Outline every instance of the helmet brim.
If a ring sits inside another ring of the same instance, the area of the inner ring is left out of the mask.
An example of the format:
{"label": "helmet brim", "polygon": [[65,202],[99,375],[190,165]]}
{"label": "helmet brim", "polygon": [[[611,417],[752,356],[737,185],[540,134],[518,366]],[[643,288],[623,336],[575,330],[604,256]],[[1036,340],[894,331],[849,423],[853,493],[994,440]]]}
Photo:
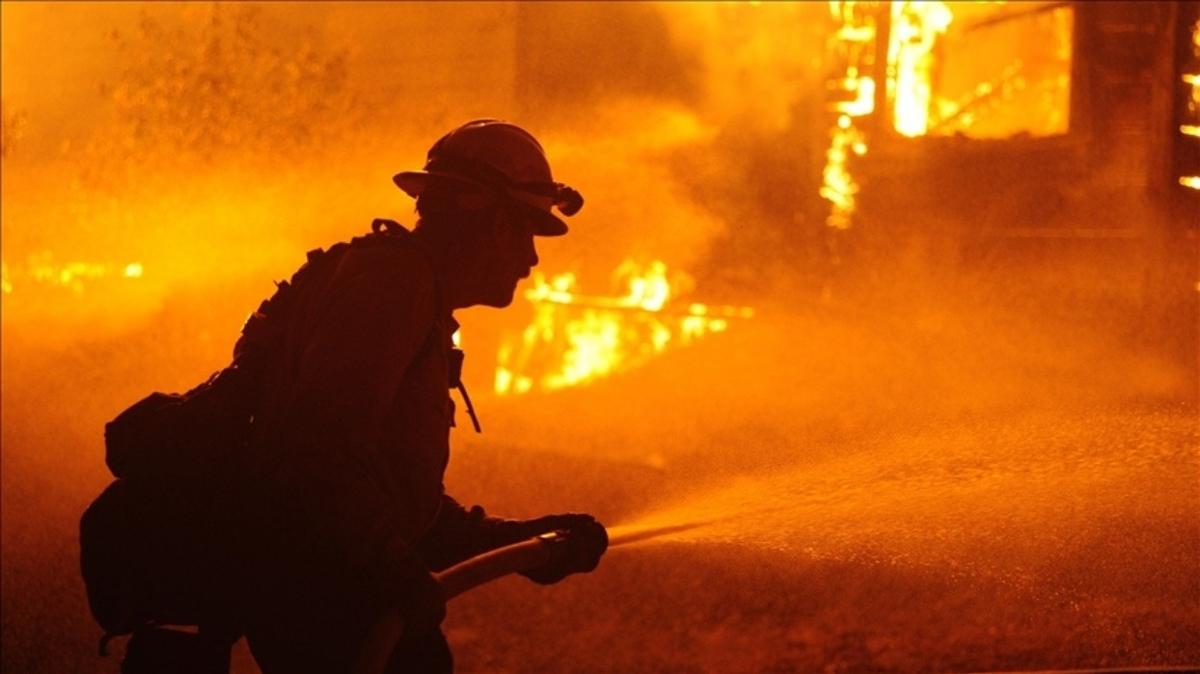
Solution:
{"label": "helmet brim", "polygon": [[[443,179],[494,191],[495,187],[456,173],[423,170],[402,172],[393,176],[393,183],[411,197],[416,199],[424,192],[433,179]],[[566,234],[569,228],[563,220],[551,212],[537,207],[514,195],[510,196],[525,205],[535,224],[535,236],[560,236]]]}

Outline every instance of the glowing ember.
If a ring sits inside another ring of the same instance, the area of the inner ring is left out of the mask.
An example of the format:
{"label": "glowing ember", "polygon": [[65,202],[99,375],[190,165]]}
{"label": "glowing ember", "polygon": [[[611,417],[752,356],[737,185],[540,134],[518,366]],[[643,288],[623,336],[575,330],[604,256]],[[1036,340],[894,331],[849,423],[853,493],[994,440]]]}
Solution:
{"label": "glowing ember", "polygon": [[933,65],[933,49],[938,36],[945,33],[953,18],[951,11],[943,2],[933,1],[927,2],[906,1],[891,3],[891,28],[888,47],[889,97],[893,101],[895,130],[901,134],[912,137],[926,134],[928,130],[932,96],[931,76]]}
{"label": "glowing ember", "polygon": [[[494,387],[497,394],[524,393],[534,389],[555,390],[588,382],[637,365],[662,352],[673,342],[685,345],[707,334],[727,330],[730,318],[751,318],[753,309],[738,307],[712,307],[697,302],[678,309],[670,305],[672,286],[665,263],[656,260],[643,267],[628,259],[614,271],[614,279],[625,288],[625,294],[613,297],[577,294],[575,274],[565,273],[547,280],[540,272],[532,277],[533,286],[524,295],[534,306],[534,318],[522,332],[519,341],[511,340],[500,345]],[[677,286],[682,276],[675,275]]]}

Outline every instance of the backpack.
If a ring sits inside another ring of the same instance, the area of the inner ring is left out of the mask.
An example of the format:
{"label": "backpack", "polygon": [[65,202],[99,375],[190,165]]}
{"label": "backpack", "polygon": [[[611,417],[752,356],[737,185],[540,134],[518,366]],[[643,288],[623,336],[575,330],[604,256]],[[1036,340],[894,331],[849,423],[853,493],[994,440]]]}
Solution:
{"label": "backpack", "polygon": [[186,393],[152,393],[120,413],[105,426],[105,462],[115,478],[87,508],[80,521],[81,570],[92,614],[104,631],[99,649],[103,655],[108,639],[154,625],[218,625],[228,621],[230,539],[220,512],[229,502],[237,458],[248,446],[268,359],[282,339],[298,287],[352,245],[387,240],[403,240],[405,231],[392,221],[375,220],[371,234],[308,253],[306,263],[249,317],[235,346],[232,363]]}
{"label": "backpack", "polygon": [[83,513],[80,525],[81,569],[92,613],[108,637],[128,633],[150,624],[199,625],[217,618],[221,563],[217,555],[224,547],[215,513],[223,469],[248,439],[253,411],[245,406],[252,383],[236,362],[183,394],[153,393],[130,407],[105,426],[106,462],[116,478]]}

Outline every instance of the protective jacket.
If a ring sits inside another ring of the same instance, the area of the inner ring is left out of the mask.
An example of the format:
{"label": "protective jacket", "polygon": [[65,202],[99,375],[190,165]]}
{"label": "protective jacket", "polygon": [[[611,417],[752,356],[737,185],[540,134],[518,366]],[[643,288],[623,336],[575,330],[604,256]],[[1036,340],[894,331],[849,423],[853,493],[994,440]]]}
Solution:
{"label": "protective jacket", "polygon": [[433,267],[421,247],[406,234],[379,234],[373,245],[351,245],[298,288],[278,348],[267,368],[252,447],[253,473],[265,482],[279,485],[305,504],[310,523],[364,571],[382,565],[394,568],[432,523],[441,503],[443,474],[448,458],[448,435],[454,412],[448,389],[448,354],[456,324],[441,299]]}
{"label": "protective jacket", "polygon": [[318,666],[304,651],[318,643],[335,662],[350,656],[363,629],[382,609],[411,601],[411,588],[434,568],[449,565],[502,542],[487,534],[493,522],[477,509],[469,513],[442,492],[454,409],[450,395],[452,334],[457,328],[428,252],[408,232],[398,229],[360,238],[311,259],[312,268],[296,286],[269,340],[274,346],[263,370],[259,407],[244,471],[237,525],[243,532],[243,627],[263,671],[297,671],[298,665]]}

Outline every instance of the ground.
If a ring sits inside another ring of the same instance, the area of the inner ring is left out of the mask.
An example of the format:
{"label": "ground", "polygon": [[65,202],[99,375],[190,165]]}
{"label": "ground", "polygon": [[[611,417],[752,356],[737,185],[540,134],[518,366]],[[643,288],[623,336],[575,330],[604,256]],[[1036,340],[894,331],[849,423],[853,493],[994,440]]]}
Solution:
{"label": "ground", "polygon": [[[509,577],[453,601],[445,626],[461,672],[949,672],[1200,663],[1200,438],[1185,365],[1151,349],[1071,329],[1035,313],[997,313],[927,298],[913,304],[763,301],[757,318],[591,386],[550,394],[495,398],[484,393],[489,373],[467,369],[486,432],[479,437],[458,429],[447,488],[463,501],[515,516],[570,510],[590,511],[613,527],[697,523],[693,530],[612,549],[596,572],[547,588]],[[115,672],[116,659],[95,656],[97,629],[88,614],[77,566],[77,517],[108,480],[102,461],[102,424],[149,389],[180,390],[220,365],[228,344],[198,328],[229,324],[227,311],[201,294],[173,298],[147,320],[117,334],[57,334],[5,319],[3,373],[3,670],[15,672]],[[242,644],[235,660],[238,673],[257,671]]]}

